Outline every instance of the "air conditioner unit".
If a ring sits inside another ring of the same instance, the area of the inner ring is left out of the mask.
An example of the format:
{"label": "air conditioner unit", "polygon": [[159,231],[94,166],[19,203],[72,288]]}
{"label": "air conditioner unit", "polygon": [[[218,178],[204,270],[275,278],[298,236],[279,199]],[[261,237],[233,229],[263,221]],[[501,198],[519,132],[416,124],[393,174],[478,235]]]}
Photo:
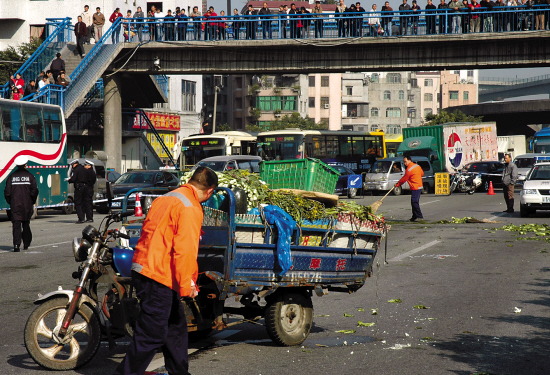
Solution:
{"label": "air conditioner unit", "polygon": [[329,109],[329,104],[324,104],[324,109]]}

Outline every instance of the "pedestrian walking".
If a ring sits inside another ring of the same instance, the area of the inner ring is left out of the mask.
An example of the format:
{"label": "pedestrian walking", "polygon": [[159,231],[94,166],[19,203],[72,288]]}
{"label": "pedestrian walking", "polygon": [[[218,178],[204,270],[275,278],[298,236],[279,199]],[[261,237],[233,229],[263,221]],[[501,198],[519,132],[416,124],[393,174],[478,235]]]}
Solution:
{"label": "pedestrian walking", "polygon": [[85,191],[83,203],[86,222],[93,222],[93,204],[94,186],[97,179],[96,173],[93,168],[93,162],[87,159],[84,166],[86,173]]}
{"label": "pedestrian walking", "polygon": [[84,167],[75,159],[71,164],[72,168],[71,172],[71,176],[68,181],[69,183],[73,183],[74,187],[74,204],[78,219],[75,224],[85,223],[84,202],[86,190],[87,173]]}
{"label": "pedestrian walking", "polygon": [[96,14],[95,12],[93,16],[94,34],[94,40],[96,44],[101,38],[102,38],[103,34],[102,30],[105,23],[105,17],[101,12],[100,7],[96,7]]}
{"label": "pedestrian walking", "polygon": [[85,55],[84,46],[83,46],[86,41],[87,29],[87,25],[82,21],[82,17],[78,15],[78,21],[74,26],[74,32],[76,37],[77,45],[76,51],[80,56],[82,59]]}
{"label": "pedestrian walking", "polygon": [[38,191],[36,178],[26,169],[29,157],[21,155],[15,159],[16,170],[8,177],[4,193],[6,201],[10,206],[8,213],[8,217],[12,222],[12,229],[14,252],[19,252],[21,243],[23,241],[23,249],[27,251],[32,241],[32,233],[30,227],[30,221],[34,211],[33,205],[35,204],[38,196]]}
{"label": "pedestrian walking", "polygon": [[514,192],[515,184],[518,178],[518,172],[517,167],[512,161],[510,154],[505,154],[504,158],[505,166],[503,171],[502,182],[504,186],[503,189],[504,197],[507,208],[504,212],[509,213],[514,213]]}
{"label": "pedestrian walking", "polygon": [[396,188],[402,185],[406,182],[408,182],[410,188],[411,194],[411,198],[412,216],[410,220],[412,222],[418,219],[423,219],[423,215],[420,209],[419,202],[420,195],[422,191],[423,186],[422,179],[424,172],[420,166],[412,161],[410,156],[405,155],[403,158],[404,166],[405,164],[406,170],[405,174],[395,185]]}
{"label": "pedestrian walking", "polygon": [[197,255],[203,215],[201,203],[209,199],[218,183],[217,175],[211,170],[205,167],[199,167],[194,173],[189,183],[154,200],[143,225],[141,236],[135,249],[132,267],[132,275],[137,297],[140,301],[140,311],[127,355],[115,371],[118,375],[143,374],[156,353],[161,348],[164,354],[166,371],[170,374],[188,375],[188,349],[187,320],[181,299],[185,297],[195,298],[198,294],[196,283],[198,273]]}

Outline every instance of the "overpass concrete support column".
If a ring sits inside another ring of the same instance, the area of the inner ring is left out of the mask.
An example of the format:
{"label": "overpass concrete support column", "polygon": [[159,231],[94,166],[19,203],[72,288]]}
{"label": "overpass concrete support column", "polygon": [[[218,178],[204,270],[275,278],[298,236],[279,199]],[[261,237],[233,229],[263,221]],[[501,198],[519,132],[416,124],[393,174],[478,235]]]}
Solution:
{"label": "overpass concrete support column", "polygon": [[106,168],[114,168],[118,173],[122,171],[121,159],[122,137],[122,110],[120,88],[121,82],[118,75],[114,75],[104,79],[104,147],[108,157]]}

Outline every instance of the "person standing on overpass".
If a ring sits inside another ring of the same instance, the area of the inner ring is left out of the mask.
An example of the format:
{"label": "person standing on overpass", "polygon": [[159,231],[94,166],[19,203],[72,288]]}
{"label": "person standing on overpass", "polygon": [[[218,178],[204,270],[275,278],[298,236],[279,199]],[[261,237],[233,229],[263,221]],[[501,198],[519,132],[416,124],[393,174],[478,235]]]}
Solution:
{"label": "person standing on overpass", "polygon": [[423,219],[423,215],[420,209],[419,202],[420,195],[422,191],[423,186],[422,179],[424,172],[421,167],[417,163],[413,163],[410,156],[405,155],[403,159],[406,169],[405,175],[395,184],[395,187],[398,187],[402,185],[406,182],[408,182],[410,188],[411,194],[411,198],[412,216],[410,220],[412,222],[418,219]]}

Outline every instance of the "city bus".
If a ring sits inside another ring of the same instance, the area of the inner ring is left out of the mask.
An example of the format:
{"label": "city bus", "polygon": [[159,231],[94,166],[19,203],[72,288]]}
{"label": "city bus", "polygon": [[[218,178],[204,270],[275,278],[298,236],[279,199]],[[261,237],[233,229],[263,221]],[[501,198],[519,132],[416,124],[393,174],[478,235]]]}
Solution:
{"label": "city bus", "polygon": [[179,161],[179,165],[181,170],[193,167],[196,163],[205,158],[214,156],[237,155],[256,155],[256,136],[249,133],[238,131],[223,131],[208,135],[200,134],[194,135],[184,138],[177,143],[174,149],[174,154]]}
{"label": "city bus", "polygon": [[67,162],[67,133],[63,114],[61,107],[53,105],[10,100],[0,99],[0,146],[3,150],[0,154],[0,210],[5,210],[9,208],[3,194],[8,177],[16,167],[14,163],[17,156],[25,155],[29,158],[28,170],[36,177],[39,193],[35,209],[48,208],[61,208],[67,213],[72,212],[72,202],[68,195],[68,184],[66,180],[68,167]]}
{"label": "city bus", "polygon": [[357,173],[367,172],[374,162],[378,159],[386,157],[383,132],[366,132],[341,130],[337,131],[323,130],[312,130],[286,129],[286,130],[262,132],[258,134],[258,155],[265,160],[290,160],[310,157],[319,159],[328,164],[341,165],[347,167]]}
{"label": "city bus", "polygon": [[397,156],[397,150],[400,144],[402,143],[403,139],[403,135],[401,134],[386,134],[385,137],[385,145],[386,149],[387,157],[393,157]]}

